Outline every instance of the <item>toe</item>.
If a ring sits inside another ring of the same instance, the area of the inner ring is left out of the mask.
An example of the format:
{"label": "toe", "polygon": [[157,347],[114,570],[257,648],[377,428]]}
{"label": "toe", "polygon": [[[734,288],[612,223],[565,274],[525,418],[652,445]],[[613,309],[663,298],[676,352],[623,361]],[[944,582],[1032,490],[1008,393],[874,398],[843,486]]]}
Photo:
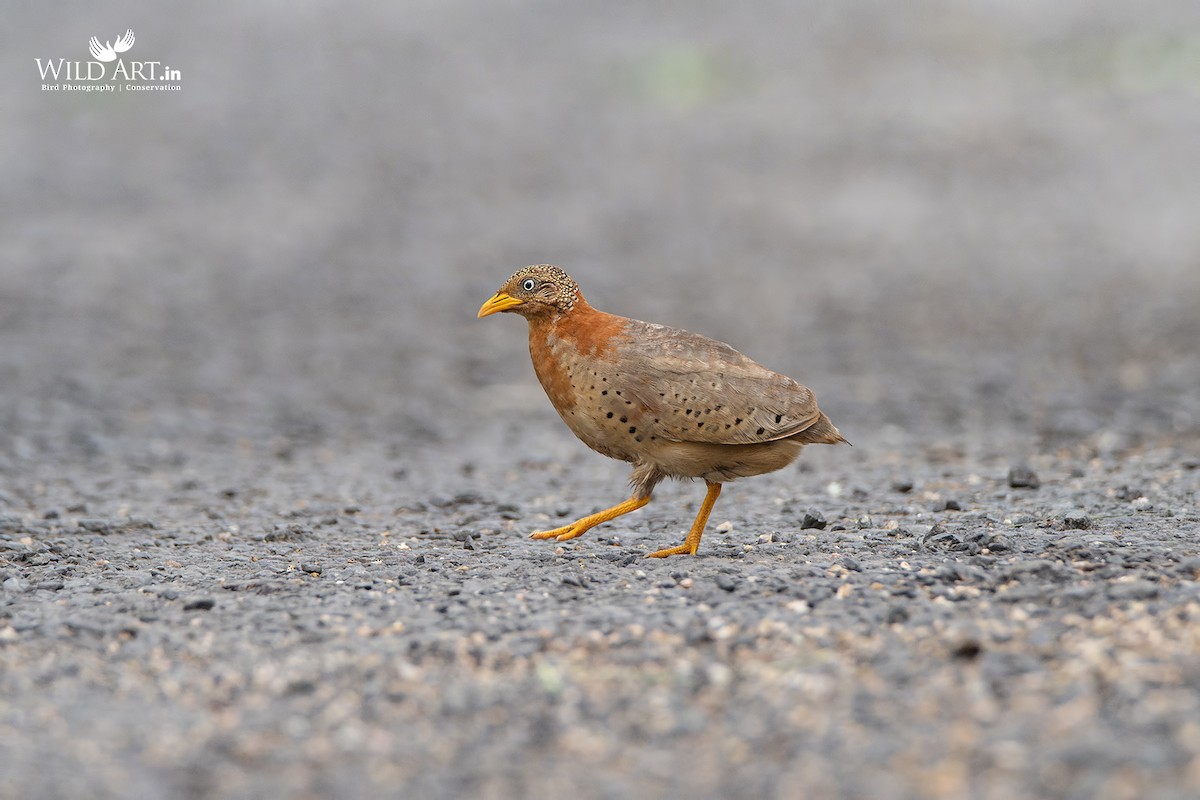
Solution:
{"label": "toe", "polygon": [[657,551],[647,554],[646,558],[665,558],[670,556],[683,554],[694,555],[694,551],[685,544]]}
{"label": "toe", "polygon": [[573,526],[564,530],[555,537],[557,541],[568,541],[581,535],[585,530],[576,530]]}

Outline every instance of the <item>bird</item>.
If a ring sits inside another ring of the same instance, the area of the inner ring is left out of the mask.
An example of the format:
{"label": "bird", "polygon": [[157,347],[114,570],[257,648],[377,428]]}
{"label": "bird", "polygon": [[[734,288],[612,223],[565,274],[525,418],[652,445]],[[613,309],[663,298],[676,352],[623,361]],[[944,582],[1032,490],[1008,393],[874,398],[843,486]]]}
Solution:
{"label": "bird", "polygon": [[604,455],[632,464],[631,496],[623,502],[560,527],[530,534],[532,539],[566,541],[648,504],[656,486],[665,478],[704,479],[707,493],[683,544],[648,553],[654,558],[696,553],[709,517],[725,482],[779,470],[796,460],[804,444],[850,444],[817,405],[814,392],[790,378],[765,368],[727,344],[687,331],[619,316],[596,309],[585,300],[576,281],[557,265],[539,264],[518,269],[479,310],[477,319],[500,312],[517,313],[528,321],[529,350],[537,378],[566,426],[587,446]]}
{"label": "bird", "polygon": [[89,51],[96,60],[103,62],[109,62],[117,59],[117,54],[128,51],[133,45],[135,38],[132,29],[128,29],[123,37],[112,44],[107,41],[102,45],[97,37],[92,36],[89,41]]}

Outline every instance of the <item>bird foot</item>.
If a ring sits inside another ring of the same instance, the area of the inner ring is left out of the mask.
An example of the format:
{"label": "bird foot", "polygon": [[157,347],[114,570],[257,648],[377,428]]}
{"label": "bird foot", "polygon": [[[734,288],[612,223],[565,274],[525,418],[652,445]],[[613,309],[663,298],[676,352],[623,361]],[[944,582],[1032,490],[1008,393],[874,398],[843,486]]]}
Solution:
{"label": "bird foot", "polygon": [[530,538],[539,540],[552,539],[559,541],[567,541],[576,538],[580,536],[593,526],[583,526],[577,522],[569,525],[546,531],[538,531],[530,534]]}
{"label": "bird foot", "polygon": [[635,497],[603,511],[582,518],[568,525],[551,530],[531,533],[530,538],[542,540],[549,539],[555,539],[559,541],[567,541],[578,537],[597,525],[604,523],[644,506],[651,500],[649,496]]}
{"label": "bird foot", "polygon": [[663,558],[675,555],[680,555],[685,554],[694,556],[698,547],[698,542],[694,545],[686,543],[673,547],[657,551],[647,554],[646,558]]}

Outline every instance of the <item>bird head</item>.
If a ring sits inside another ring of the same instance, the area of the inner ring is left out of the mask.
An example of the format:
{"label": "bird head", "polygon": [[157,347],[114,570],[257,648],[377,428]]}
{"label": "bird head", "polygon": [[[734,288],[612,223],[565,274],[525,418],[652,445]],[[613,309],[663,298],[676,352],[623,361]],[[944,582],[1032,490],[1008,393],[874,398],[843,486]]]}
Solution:
{"label": "bird head", "polygon": [[478,313],[478,318],[504,311],[512,311],[528,318],[539,316],[551,316],[568,313],[582,299],[576,282],[560,268],[546,264],[524,267],[510,277],[495,295],[483,304]]}

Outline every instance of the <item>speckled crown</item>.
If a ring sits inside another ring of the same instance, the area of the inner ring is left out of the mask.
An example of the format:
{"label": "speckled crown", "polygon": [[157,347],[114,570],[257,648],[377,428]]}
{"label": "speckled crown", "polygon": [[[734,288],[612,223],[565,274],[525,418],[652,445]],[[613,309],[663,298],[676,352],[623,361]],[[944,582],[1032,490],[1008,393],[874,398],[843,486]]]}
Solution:
{"label": "speckled crown", "polygon": [[555,296],[555,304],[564,311],[571,311],[579,295],[579,287],[575,280],[558,266],[547,264],[538,264],[524,267],[513,274],[507,283],[511,283],[530,276],[550,282],[558,289]]}

